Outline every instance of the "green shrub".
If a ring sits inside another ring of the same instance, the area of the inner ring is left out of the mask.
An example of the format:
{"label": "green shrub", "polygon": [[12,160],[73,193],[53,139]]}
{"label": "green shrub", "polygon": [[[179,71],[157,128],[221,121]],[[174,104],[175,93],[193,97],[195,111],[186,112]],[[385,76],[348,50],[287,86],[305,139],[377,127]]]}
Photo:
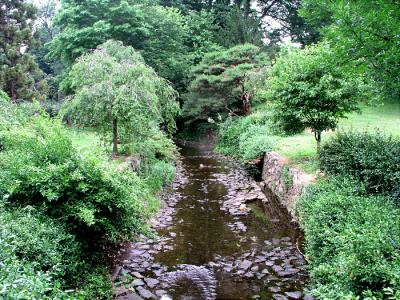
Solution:
{"label": "green shrub", "polygon": [[6,93],[0,90],[0,130],[4,130],[15,125],[25,122],[29,117],[40,111],[40,105],[36,102],[30,103],[32,102],[24,102],[17,105],[12,103],[10,99]]}
{"label": "green shrub", "polygon": [[47,114],[52,117],[56,117],[58,114],[61,108],[61,103],[60,101],[52,100],[45,100],[47,101],[42,101],[40,104],[44,111],[46,111]]}
{"label": "green shrub", "polygon": [[250,125],[239,137],[239,147],[238,152],[235,156],[239,157],[243,161],[249,161],[256,158],[262,156],[266,152],[272,150],[272,141],[268,134],[268,129],[266,126]]}
{"label": "green shrub", "polygon": [[306,256],[310,263],[310,273],[313,284],[313,294],[319,299],[355,299],[362,296],[366,299],[386,299],[384,295],[396,291],[392,298],[398,300],[400,288],[400,209],[391,202],[389,198],[382,196],[367,196],[363,186],[359,182],[343,177],[332,177],[308,188],[306,193],[302,195],[298,207],[299,217],[305,233],[306,245]]}
{"label": "green shrub", "polygon": [[175,167],[173,163],[178,155],[178,151],[176,146],[173,141],[160,131],[155,131],[150,138],[148,137],[142,140],[135,141],[131,146],[128,153],[133,153],[140,157],[140,169],[139,176],[144,179],[145,183],[152,192],[156,193],[160,191],[162,187],[172,182],[175,176]]}
{"label": "green shrub", "polygon": [[[32,299],[27,294],[35,298],[64,299],[74,298],[97,299],[110,299],[111,284],[102,260],[104,245],[121,241],[147,229],[146,221],[151,209],[146,201],[154,206],[155,200],[146,181],[132,172],[120,172],[100,154],[83,157],[73,148],[68,133],[59,121],[39,115],[30,118],[28,123],[18,123],[0,131],[0,201],[6,209],[19,211],[23,207],[23,213],[7,216],[0,211],[0,221],[11,225],[4,228],[7,241],[3,255],[9,255],[0,261],[7,263],[8,274],[0,274],[3,278],[2,282],[16,286],[21,285],[18,293],[12,293],[3,285],[5,299]],[[41,212],[37,217],[29,213],[29,206]],[[76,294],[64,293],[63,289],[77,289]],[[12,222],[15,218],[19,223]]]}
{"label": "green shrub", "polygon": [[354,176],[364,183],[369,192],[390,193],[396,193],[398,200],[400,195],[400,140],[390,136],[386,136],[379,132],[374,133],[360,132],[340,132],[322,147],[319,156],[321,169],[329,174],[346,174]]}
{"label": "green shrub", "polygon": [[111,285],[106,268],[86,264],[82,257],[80,246],[73,235],[67,232],[66,228],[59,222],[50,219],[30,206],[10,211],[0,206],[0,299],[111,299]]}
{"label": "green shrub", "polygon": [[172,182],[175,177],[175,167],[172,163],[163,161],[155,161],[147,170],[145,174],[145,181],[151,190],[156,192],[160,191],[163,186]]}
{"label": "green shrub", "polygon": [[130,144],[126,152],[132,154],[139,155],[141,158],[143,167],[145,168],[157,161],[160,160],[168,162],[173,162],[176,158],[178,154],[177,148],[173,141],[160,131],[154,130],[151,135],[146,137],[142,139],[137,139],[134,143]]}
{"label": "green shrub", "polygon": [[144,183],[132,172],[118,172],[103,164],[104,160],[100,157],[85,159],[79,156],[73,147],[65,129],[59,122],[38,115],[27,125],[23,127],[17,127],[1,133],[0,138],[4,148],[0,153],[0,163],[2,171],[0,175],[0,196],[10,205],[18,206],[25,205],[42,206],[49,216],[63,220],[71,232],[75,233],[79,239],[90,244],[94,242],[117,242],[141,230],[146,219],[146,213],[142,202],[152,197],[148,192]]}
{"label": "green shrub", "polygon": [[92,151],[87,155],[82,155],[73,147],[68,130],[57,120],[48,118],[37,105],[13,105],[5,98],[0,100],[0,111],[8,114],[0,114],[0,121],[4,121],[0,127],[0,299],[111,299],[112,286],[104,260],[104,249],[137,234],[148,230],[146,223],[149,215],[157,209],[158,203],[153,195],[167,182],[172,181],[174,174],[173,159],[178,152],[170,139],[159,133],[138,142],[140,151],[136,152],[143,158],[144,164],[143,172],[139,174],[118,170],[117,164],[110,163],[104,152]]}
{"label": "green shrub", "polygon": [[267,113],[262,111],[257,111],[246,117],[240,117],[235,119],[229,118],[219,125],[217,150],[222,153],[236,158],[244,162],[252,160],[260,156],[265,152],[271,150],[273,144],[273,140],[269,135],[269,121]]}
{"label": "green shrub", "polygon": [[67,233],[61,225],[44,217],[31,207],[27,207],[24,209],[18,209],[12,212],[6,211],[4,207],[0,207],[0,297],[3,299],[24,299],[55,298],[59,298],[64,293],[57,288],[62,279],[70,273],[76,274],[79,262],[76,259],[79,250],[79,246],[75,241],[73,236]]}

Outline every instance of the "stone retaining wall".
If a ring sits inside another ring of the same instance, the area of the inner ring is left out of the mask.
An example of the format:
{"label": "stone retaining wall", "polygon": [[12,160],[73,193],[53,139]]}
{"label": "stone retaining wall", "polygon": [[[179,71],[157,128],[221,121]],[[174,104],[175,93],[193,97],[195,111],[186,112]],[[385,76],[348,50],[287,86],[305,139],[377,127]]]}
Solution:
{"label": "stone retaining wall", "polygon": [[261,186],[275,195],[283,206],[287,208],[293,219],[297,221],[297,218],[295,212],[295,206],[304,188],[315,180],[315,176],[308,174],[297,168],[288,166],[288,159],[273,151],[265,153],[262,171],[262,179]]}

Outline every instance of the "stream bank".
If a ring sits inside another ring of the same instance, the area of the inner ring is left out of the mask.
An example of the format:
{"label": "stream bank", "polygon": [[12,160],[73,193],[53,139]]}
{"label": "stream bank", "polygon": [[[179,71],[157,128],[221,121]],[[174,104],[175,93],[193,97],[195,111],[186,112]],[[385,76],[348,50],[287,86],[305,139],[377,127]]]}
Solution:
{"label": "stream bank", "polygon": [[301,232],[291,221],[291,217],[274,198],[267,198],[260,187],[236,162],[215,154],[207,143],[193,143],[183,147],[181,151],[181,159],[177,164],[177,175],[172,187],[166,190],[162,198],[163,204],[160,213],[152,219],[152,227],[156,232],[154,239],[141,236],[137,241],[129,243],[122,251],[121,259],[114,273],[115,299],[273,299],[277,300],[292,299],[313,299],[302,292],[308,279],[305,267],[306,262],[298,248],[298,242],[302,237]]}

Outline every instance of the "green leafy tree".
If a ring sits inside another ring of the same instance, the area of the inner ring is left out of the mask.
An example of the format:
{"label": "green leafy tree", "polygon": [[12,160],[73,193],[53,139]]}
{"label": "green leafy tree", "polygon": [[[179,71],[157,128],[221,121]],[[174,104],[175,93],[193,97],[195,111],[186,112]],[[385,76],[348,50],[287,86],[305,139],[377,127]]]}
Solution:
{"label": "green leafy tree", "polygon": [[387,96],[398,99],[400,94],[400,53],[399,49],[400,37],[400,5],[399,1],[385,0],[355,1],[346,1],[336,0],[332,1],[314,0],[303,0],[301,14],[311,23],[318,26],[323,35],[332,45],[335,50],[338,59],[365,74],[383,90]]}
{"label": "green leafy tree", "polygon": [[210,53],[206,55],[199,65],[195,66],[192,71],[193,80],[189,87],[189,93],[183,107],[183,116],[187,118],[191,118],[203,120],[222,112],[250,114],[251,110],[252,91],[246,89],[245,83],[247,74],[268,64],[269,60],[259,47],[249,44],[244,44],[228,49]]}
{"label": "green leafy tree", "polygon": [[33,26],[36,16],[36,10],[34,6],[22,0],[15,0],[11,1],[2,1],[0,8],[0,88],[4,90],[11,98],[13,102],[17,102],[23,99],[28,99],[39,98],[46,89],[46,84],[42,80],[42,75],[33,57],[28,51],[37,43],[37,38],[34,34],[33,30]]}
{"label": "green leafy tree", "polygon": [[141,55],[131,47],[124,47],[121,42],[111,40],[99,46],[96,50],[82,56],[71,69],[70,74],[72,86],[76,92],[71,102],[67,104],[63,115],[70,115],[79,123],[98,127],[102,132],[105,138],[111,137],[114,155],[118,155],[118,144],[132,142],[134,137],[146,135],[159,128],[160,124],[164,124],[168,132],[172,133],[175,129],[174,117],[178,111],[178,106],[175,100],[177,95],[167,81],[157,75],[154,70],[146,65]]}
{"label": "green leafy tree", "polygon": [[251,9],[251,0],[242,0],[228,1],[224,0],[216,1],[166,0],[161,0],[160,5],[176,7],[186,15],[190,15],[192,20],[194,15],[197,15],[196,21],[204,17],[203,23],[208,21],[209,31],[212,31],[218,44],[225,47],[230,47],[241,44],[250,43],[262,46],[263,33],[261,24],[261,20],[255,10]]}
{"label": "green leafy tree", "polygon": [[56,11],[57,0],[39,0],[35,2],[37,5],[37,17],[35,29],[37,33],[38,37],[40,41],[40,45],[31,52],[35,55],[37,63],[42,71],[48,75],[56,73],[57,65],[58,64],[53,61],[46,59],[45,57],[48,53],[48,49],[45,45],[49,42],[56,36],[58,32],[58,28],[53,25],[53,21]]}
{"label": "green leafy tree", "polygon": [[212,1],[191,0],[161,0],[159,1],[160,5],[168,7],[174,7],[180,9],[183,13],[188,13],[192,11],[198,12],[204,10],[208,8],[208,9],[212,7]]}
{"label": "green leafy tree", "polygon": [[[298,11],[304,1],[300,0],[258,0],[257,3],[258,16],[262,19],[265,26],[264,30],[266,31],[267,38],[273,41],[279,41],[284,37],[288,36],[295,42],[301,43],[303,45],[311,44],[317,42],[319,39],[319,35],[313,24],[307,23],[305,19],[300,15]],[[281,26],[276,27],[276,23]]]}
{"label": "green leafy tree", "polygon": [[[49,44],[51,58],[60,59],[67,68],[73,64],[76,59],[90,49],[94,49],[100,44],[110,39],[122,41],[126,45],[131,46],[140,51],[147,63],[152,67],[162,76],[179,85],[186,67],[186,61],[187,51],[185,45],[186,32],[185,27],[185,20],[182,14],[175,8],[166,8],[149,3],[145,1],[99,0],[63,0],[61,8],[57,14],[54,23],[61,28],[61,32]],[[68,88],[68,77],[65,84]]]}
{"label": "green leafy tree", "polygon": [[225,47],[232,47],[237,45],[249,43],[259,46],[263,46],[263,34],[261,26],[261,21],[259,17],[253,12],[244,10],[239,6],[234,6],[225,12],[219,14],[220,24],[220,28],[218,32],[219,43]]}
{"label": "green leafy tree", "polygon": [[357,102],[360,91],[359,79],[355,79],[349,72],[344,71],[327,44],[322,44],[318,46],[312,46],[303,50],[295,49],[290,49],[279,57],[271,70],[270,78],[266,81],[269,91],[269,97],[275,104],[274,119],[283,131],[289,133],[297,133],[302,131],[306,128],[311,128],[317,142],[317,148],[320,149],[321,135],[324,130],[333,130],[337,127],[338,121],[348,113],[357,110]]}
{"label": "green leafy tree", "polygon": [[190,62],[194,65],[198,64],[207,53],[215,51],[222,50],[223,48],[218,41],[217,33],[220,27],[216,23],[216,16],[212,13],[205,10],[200,12],[192,12],[188,15],[186,19],[187,25],[187,37],[186,42],[188,49],[190,57]]}

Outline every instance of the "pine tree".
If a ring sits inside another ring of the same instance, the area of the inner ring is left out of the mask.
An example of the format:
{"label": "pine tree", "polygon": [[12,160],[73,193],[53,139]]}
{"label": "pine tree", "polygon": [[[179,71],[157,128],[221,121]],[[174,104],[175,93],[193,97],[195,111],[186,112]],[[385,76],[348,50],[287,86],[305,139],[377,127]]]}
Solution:
{"label": "pine tree", "polygon": [[0,6],[0,88],[4,90],[11,98],[14,103],[23,100],[30,100],[34,98],[38,98],[45,86],[44,81],[41,81],[42,74],[37,65],[33,56],[28,52],[37,42],[33,29],[36,10],[34,6],[22,0],[3,0]]}

